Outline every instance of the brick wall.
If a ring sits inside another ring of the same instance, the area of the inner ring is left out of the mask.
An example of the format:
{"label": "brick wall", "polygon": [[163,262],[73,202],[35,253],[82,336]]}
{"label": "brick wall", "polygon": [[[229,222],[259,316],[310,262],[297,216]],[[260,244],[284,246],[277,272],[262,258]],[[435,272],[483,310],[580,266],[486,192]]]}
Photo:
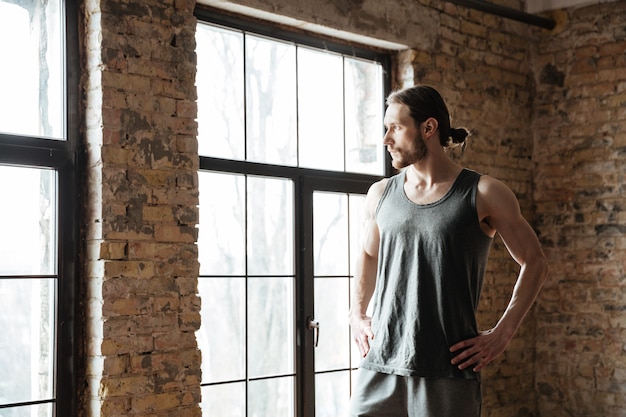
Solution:
{"label": "brick wall", "polygon": [[624,182],[626,156],[626,1],[561,11],[557,15],[560,25],[552,32],[538,38],[533,67],[537,88],[533,127],[534,136],[535,186],[534,198],[537,208],[537,222],[544,247],[552,265],[551,278],[540,298],[537,320],[537,384],[540,416],[598,416],[609,417],[626,416],[626,262],[626,210]]}
{"label": "brick wall", "polygon": [[196,247],[198,215],[195,66],[195,34],[194,1],[179,0],[130,2],[121,0],[89,0],[84,3],[84,47],[85,135],[87,155],[87,207],[85,239],[85,340],[84,344],[86,387],[81,414],[89,416],[199,416],[201,360],[194,333],[200,326],[200,301],[197,295],[198,260]]}

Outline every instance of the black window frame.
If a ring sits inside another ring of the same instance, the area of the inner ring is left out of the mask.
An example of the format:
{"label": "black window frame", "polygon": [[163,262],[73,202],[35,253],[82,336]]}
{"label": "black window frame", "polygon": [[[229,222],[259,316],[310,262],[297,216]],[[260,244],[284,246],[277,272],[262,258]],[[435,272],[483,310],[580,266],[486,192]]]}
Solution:
{"label": "black window frame", "polygon": [[34,405],[53,402],[53,415],[73,417],[77,415],[78,396],[77,387],[77,377],[80,366],[78,358],[79,310],[78,296],[79,248],[80,211],[78,210],[81,194],[79,190],[79,170],[81,157],[79,151],[80,117],[79,105],[80,101],[79,90],[80,67],[79,48],[79,8],[77,2],[60,0],[60,10],[64,24],[64,40],[63,63],[64,67],[65,115],[64,140],[42,138],[0,133],[0,164],[56,170],[58,190],[57,198],[58,230],[56,243],[57,247],[58,277],[55,304],[55,349],[54,372],[54,396],[52,401],[36,401],[14,404],[10,407]]}

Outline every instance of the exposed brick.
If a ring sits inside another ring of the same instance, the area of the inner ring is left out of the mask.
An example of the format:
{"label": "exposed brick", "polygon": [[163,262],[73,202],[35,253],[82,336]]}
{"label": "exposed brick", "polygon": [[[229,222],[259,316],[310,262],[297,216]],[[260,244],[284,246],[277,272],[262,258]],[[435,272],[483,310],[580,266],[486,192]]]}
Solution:
{"label": "exposed brick", "polygon": [[488,29],[484,25],[480,24],[473,23],[468,21],[461,21],[460,30],[462,33],[471,35],[473,36],[486,37]]}
{"label": "exposed brick", "polygon": [[[612,109],[623,107],[625,100],[617,89],[616,81],[624,71],[624,65],[618,62],[623,53],[618,46],[623,42],[615,38],[619,24],[611,23],[613,17],[625,18],[626,9],[622,3],[618,8],[609,5],[568,11],[568,20],[557,39],[544,38],[538,49],[538,59],[551,58],[557,45],[566,39],[575,44],[572,54],[561,54],[557,60],[559,68],[564,71],[564,88],[568,88],[564,108],[567,118],[549,118],[549,112],[537,112],[536,124],[551,123],[556,134],[550,142],[551,153],[571,162],[572,170],[555,170],[549,154],[535,153],[538,171],[546,174],[536,184],[536,194],[543,200],[556,200],[547,184],[563,184],[568,190],[570,207],[539,205],[538,228],[544,236],[557,236],[561,243],[546,247],[546,253],[552,261],[553,278],[542,293],[537,319],[537,327],[544,335],[536,340],[539,359],[549,359],[554,366],[537,368],[539,415],[562,415],[562,410],[572,416],[602,415],[617,416],[626,412],[622,405],[616,406],[614,400],[626,380],[603,365],[623,356],[623,343],[617,343],[618,351],[611,349],[615,335],[623,332],[626,312],[623,306],[625,273],[621,243],[625,234],[621,212],[621,179],[618,167],[623,165],[624,156],[616,143],[624,129],[624,114],[616,116]],[[536,100],[538,108],[564,102],[538,85]],[[557,216],[563,217],[563,209],[571,213],[570,223],[549,221]],[[593,26],[593,21],[602,21],[608,24]],[[566,321],[554,321],[554,317],[567,317]]]}
{"label": "exposed brick", "polygon": [[131,412],[141,415],[147,412],[150,412],[162,410],[169,410],[181,405],[181,398],[182,394],[177,392],[166,392],[166,393],[137,396],[131,397]]}
{"label": "exposed brick", "polygon": [[[87,140],[92,142],[95,150],[89,153],[90,177],[102,182],[92,182],[101,207],[91,210],[93,214],[101,213],[101,218],[88,219],[93,226],[87,234],[100,244],[91,246],[97,250],[91,257],[94,267],[88,267],[94,277],[93,294],[103,299],[90,302],[91,333],[100,337],[88,337],[86,352],[101,353],[103,361],[94,357],[89,366],[94,377],[90,382],[89,397],[98,399],[84,401],[95,415],[116,416],[150,415],[199,416],[200,361],[198,355],[178,354],[181,347],[197,351],[194,332],[199,326],[198,306],[196,302],[198,265],[196,248],[189,250],[196,238],[198,186],[196,170],[198,166],[195,79],[195,32],[194,1],[150,1],[138,3],[113,0],[86,3],[88,35],[86,39],[88,55],[90,127]],[[152,369],[155,357],[168,362],[168,368]],[[189,277],[178,283],[174,276],[181,274]],[[101,382],[96,378],[100,368]],[[192,208],[182,207],[190,203]]]}

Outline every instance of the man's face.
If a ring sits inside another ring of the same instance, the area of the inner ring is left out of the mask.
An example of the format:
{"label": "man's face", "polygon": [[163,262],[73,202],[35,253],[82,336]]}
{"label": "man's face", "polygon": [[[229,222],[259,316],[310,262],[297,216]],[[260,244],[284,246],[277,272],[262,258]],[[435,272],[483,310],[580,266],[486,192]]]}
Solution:
{"label": "man's face", "polygon": [[394,168],[400,169],[424,159],[427,153],[427,149],[421,134],[410,115],[407,105],[394,103],[389,105],[386,111],[384,121],[386,132],[383,139],[383,143],[386,147],[392,158],[392,164]]}

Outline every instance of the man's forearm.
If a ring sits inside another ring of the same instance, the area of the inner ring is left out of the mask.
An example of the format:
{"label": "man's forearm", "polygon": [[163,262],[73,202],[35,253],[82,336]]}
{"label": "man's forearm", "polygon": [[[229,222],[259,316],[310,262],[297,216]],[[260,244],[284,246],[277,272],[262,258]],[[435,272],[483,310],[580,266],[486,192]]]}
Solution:
{"label": "man's forearm", "polygon": [[350,308],[350,317],[360,317],[365,316],[370,301],[375,289],[377,264],[377,258],[371,256],[363,252],[357,263],[356,278],[356,283]]}
{"label": "man's forearm", "polygon": [[511,299],[506,309],[495,328],[499,328],[512,338],[521,324],[524,318],[534,303],[539,292],[547,278],[548,270],[547,262],[545,258],[541,258],[529,265],[523,265],[514,288]]}

